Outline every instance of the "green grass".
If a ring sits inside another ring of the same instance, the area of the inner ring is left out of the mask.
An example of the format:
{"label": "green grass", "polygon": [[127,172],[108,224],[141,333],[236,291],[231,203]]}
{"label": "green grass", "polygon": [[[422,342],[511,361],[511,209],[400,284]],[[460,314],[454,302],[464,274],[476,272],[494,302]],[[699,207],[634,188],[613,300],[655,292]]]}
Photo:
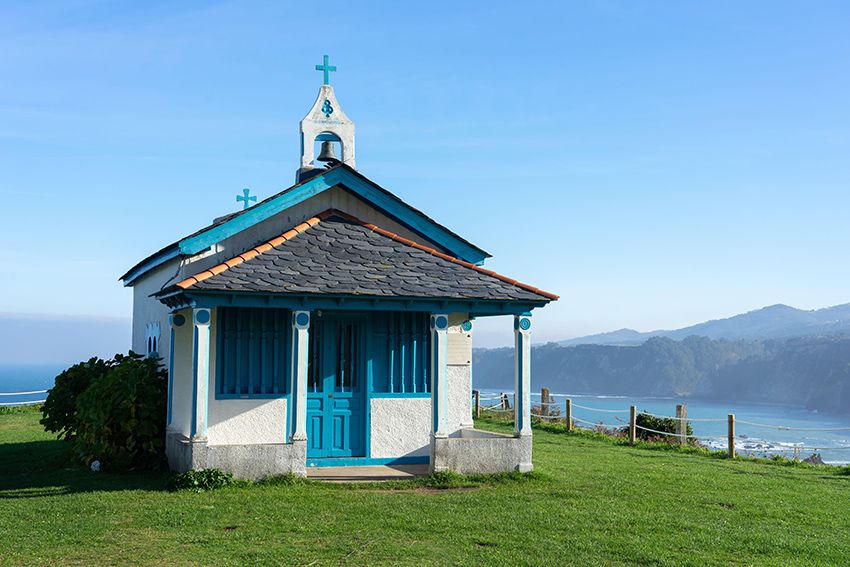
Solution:
{"label": "green grass", "polygon": [[[449,477],[378,485],[333,485],[284,479],[202,493],[165,491],[167,474],[95,474],[68,464],[67,446],[41,431],[35,411],[22,410],[0,414],[0,564],[313,564],[587,564],[702,565],[706,564],[845,565],[850,557],[850,479],[845,470],[718,458],[705,452],[626,446],[615,440],[594,434],[570,434],[542,429],[535,430],[535,474],[472,478]],[[505,429],[504,424],[483,421],[482,428]]]}

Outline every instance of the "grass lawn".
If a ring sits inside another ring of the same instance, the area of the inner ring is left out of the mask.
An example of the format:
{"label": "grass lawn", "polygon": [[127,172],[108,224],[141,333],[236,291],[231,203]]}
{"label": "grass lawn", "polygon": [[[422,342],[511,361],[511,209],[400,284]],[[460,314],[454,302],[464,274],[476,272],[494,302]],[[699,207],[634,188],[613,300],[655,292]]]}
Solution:
{"label": "grass lawn", "polygon": [[[50,565],[55,564],[324,564],[648,564],[652,565],[757,564],[850,564],[850,476],[839,470],[726,459],[644,447],[629,447],[589,434],[568,434],[536,430],[534,448],[535,475],[480,482],[465,490],[429,490],[397,482],[389,487],[316,484],[258,485],[201,493],[165,491],[166,474],[95,474],[68,464],[66,446],[42,431],[35,411],[0,414],[0,564]],[[482,426],[499,429],[506,426],[488,422]]]}

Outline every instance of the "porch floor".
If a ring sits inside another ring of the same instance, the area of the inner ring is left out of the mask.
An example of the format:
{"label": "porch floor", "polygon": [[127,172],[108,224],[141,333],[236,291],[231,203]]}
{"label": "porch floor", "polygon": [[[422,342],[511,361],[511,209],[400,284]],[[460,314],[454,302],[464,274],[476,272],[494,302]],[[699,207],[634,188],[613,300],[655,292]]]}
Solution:
{"label": "porch floor", "polygon": [[428,476],[429,464],[415,464],[413,465],[381,465],[359,466],[319,467],[308,467],[307,472],[308,478],[330,482],[368,482],[411,479],[420,476]]}

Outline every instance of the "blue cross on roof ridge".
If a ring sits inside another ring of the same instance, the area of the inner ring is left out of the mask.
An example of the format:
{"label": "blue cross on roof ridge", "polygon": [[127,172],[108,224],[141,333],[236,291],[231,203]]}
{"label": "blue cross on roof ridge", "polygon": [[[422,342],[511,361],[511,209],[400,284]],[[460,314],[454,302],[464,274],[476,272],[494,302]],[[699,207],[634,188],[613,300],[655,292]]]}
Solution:
{"label": "blue cross on roof ridge", "polygon": [[249,196],[250,190],[251,189],[245,188],[243,190],[243,195],[237,195],[236,198],[237,202],[243,201],[244,205],[243,209],[247,209],[251,206],[250,203],[251,201],[256,202],[258,197],[254,196]]}
{"label": "blue cross on roof ridge", "polygon": [[329,65],[329,55],[324,55],[322,65],[316,65],[315,69],[319,71],[323,71],[323,85],[329,85],[329,72],[336,72],[338,67]]}

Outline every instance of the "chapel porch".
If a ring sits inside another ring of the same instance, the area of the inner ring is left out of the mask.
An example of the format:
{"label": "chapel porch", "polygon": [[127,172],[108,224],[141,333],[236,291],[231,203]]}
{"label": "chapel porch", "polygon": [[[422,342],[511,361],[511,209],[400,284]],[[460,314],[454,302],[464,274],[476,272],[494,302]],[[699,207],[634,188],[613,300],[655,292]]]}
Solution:
{"label": "chapel porch", "polygon": [[[311,310],[290,310],[271,307],[243,312],[231,306],[178,310],[172,317],[172,349],[168,407],[168,457],[173,470],[220,468],[251,479],[290,472],[304,476],[309,469],[336,466],[427,465],[430,471],[452,470],[466,474],[531,470],[530,415],[530,315],[515,316],[515,430],[513,436],[473,429],[471,346],[473,324],[466,313],[375,313]],[[408,328],[399,333],[398,320],[424,321],[424,329]],[[395,335],[371,324],[385,322],[388,314]],[[240,324],[227,321],[238,313]],[[465,359],[457,365],[458,350]],[[396,348],[381,349],[389,342]]]}

